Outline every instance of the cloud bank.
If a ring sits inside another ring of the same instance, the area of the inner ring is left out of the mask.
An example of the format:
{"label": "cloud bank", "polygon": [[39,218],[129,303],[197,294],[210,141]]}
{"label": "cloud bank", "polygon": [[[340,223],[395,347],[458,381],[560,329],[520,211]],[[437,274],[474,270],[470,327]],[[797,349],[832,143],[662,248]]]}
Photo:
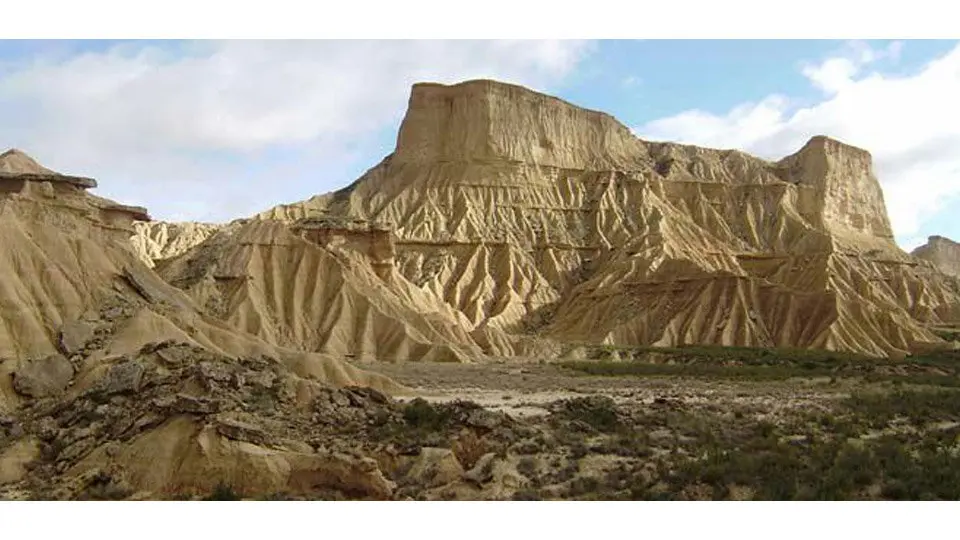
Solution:
{"label": "cloud bank", "polygon": [[0,141],[26,151],[49,167],[66,172],[95,174],[101,181],[101,193],[147,206],[160,218],[224,220],[260,210],[287,197],[317,193],[338,187],[345,179],[323,178],[384,129],[396,126],[405,108],[411,83],[422,81],[450,83],[473,78],[497,78],[546,90],[570,73],[590,48],[590,43],[577,41],[229,41],[155,45],[121,44],[104,51],[61,57],[37,55],[24,62],[0,65]]}

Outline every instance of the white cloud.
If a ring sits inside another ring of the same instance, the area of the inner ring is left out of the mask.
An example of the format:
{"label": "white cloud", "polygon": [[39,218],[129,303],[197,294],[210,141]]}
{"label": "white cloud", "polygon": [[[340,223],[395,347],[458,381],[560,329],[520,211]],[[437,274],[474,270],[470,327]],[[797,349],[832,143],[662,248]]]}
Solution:
{"label": "white cloud", "polygon": [[[191,43],[177,50],[132,44],[66,58],[39,57],[0,69],[0,145],[22,147],[52,169],[98,175],[105,194],[132,197],[164,216],[179,212],[186,217],[206,206],[205,219],[236,218],[236,212],[266,207],[262,194],[278,178],[248,175],[229,203],[218,195],[236,183],[237,164],[258,153],[295,148],[317,161],[342,159],[337,157],[400,120],[412,83],[426,81],[450,83],[473,78],[494,78],[539,88],[548,87],[566,76],[589,49],[589,43],[574,41],[231,41]],[[316,193],[336,187],[317,180]]]}
{"label": "white cloud", "polygon": [[782,96],[771,96],[759,102],[742,104],[724,114],[690,111],[648,123],[635,130],[640,137],[657,140],[671,140],[716,147],[739,148],[769,159],[778,159],[797,150],[813,135],[825,134],[866,149],[873,153],[875,170],[883,188],[893,227],[903,244],[914,242],[924,224],[946,210],[945,202],[951,197],[960,195],[960,98],[960,46],[928,63],[917,73],[907,76],[887,75],[870,69],[876,61],[898,61],[902,44],[895,43],[880,52],[855,42],[847,50],[816,65],[803,66],[802,73],[824,94],[820,102],[800,108]]}
{"label": "white cloud", "polygon": [[802,72],[812,83],[828,93],[833,94],[839,92],[853,83],[852,78],[859,70],[859,64],[850,58],[831,58],[816,66],[807,66],[803,68]]}
{"label": "white cloud", "polygon": [[895,62],[899,60],[903,42],[896,41],[891,43],[887,48],[878,51],[861,42],[849,42],[846,51],[840,52],[841,56],[828,58],[818,65],[807,65],[803,67],[802,72],[813,84],[828,94],[836,94],[854,83],[854,78],[866,65],[885,59],[889,59]]}

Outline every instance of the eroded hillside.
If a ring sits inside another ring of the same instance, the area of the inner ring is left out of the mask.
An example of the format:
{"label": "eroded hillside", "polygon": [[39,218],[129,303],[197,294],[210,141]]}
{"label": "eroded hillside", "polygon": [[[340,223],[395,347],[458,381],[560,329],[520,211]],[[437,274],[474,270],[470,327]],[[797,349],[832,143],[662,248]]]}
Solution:
{"label": "eroded hillside", "polygon": [[[932,445],[955,436],[956,352],[922,355],[923,350],[955,347],[960,319],[960,278],[950,274],[952,246],[940,242],[931,253],[910,256],[896,246],[869,153],[827,137],[815,137],[794,154],[772,163],[738,152],[639,140],[612,117],[519,87],[490,81],[414,85],[395,151],[347,188],[221,225],[153,223],[145,210],[93,196],[94,179],[56,174],[17,150],[0,154],[0,423],[0,498],[170,498],[224,496],[307,498],[776,498],[781,497],[956,498],[956,479],[933,485],[957,467]],[[904,383],[942,387],[935,392],[884,394]],[[404,402],[389,395],[417,394],[439,403]],[[859,396],[865,387],[885,397]],[[749,348],[678,347],[695,344]],[[783,464],[784,475],[765,473]]]}
{"label": "eroded hillside", "polygon": [[[128,243],[135,221],[149,220],[146,209],[121,205],[86,192],[97,185],[93,179],[56,174],[18,151],[0,155],[0,357],[0,483],[4,490],[25,491],[36,497],[71,498],[107,477],[151,498],[174,492],[209,492],[220,478],[256,490],[283,488],[312,489],[319,485],[344,486],[344,482],[377,482],[375,469],[347,456],[316,452],[304,442],[306,435],[280,420],[309,414],[317,397],[336,392],[335,387],[362,385],[395,392],[402,387],[381,376],[361,371],[336,358],[276,346],[206,314],[184,292],[166,282],[141,262]],[[334,479],[330,470],[346,471]]]}
{"label": "eroded hillside", "polygon": [[[263,212],[258,218],[265,221],[322,218],[360,219],[389,224],[395,236],[395,267],[408,281],[443,300],[466,318],[468,330],[569,342],[667,346],[697,344],[822,348],[886,356],[944,344],[929,328],[960,319],[960,284],[928,263],[909,256],[895,245],[880,187],[868,152],[826,137],[815,137],[796,153],[772,164],[739,152],[639,140],[614,119],[520,87],[489,81],[473,81],[452,86],[414,85],[395,151],[348,188]],[[506,344],[496,353],[514,354]]]}
{"label": "eroded hillside", "polygon": [[929,238],[927,243],[919,247],[912,252],[912,255],[918,258],[930,261],[945,273],[960,277],[960,244],[942,236],[933,236]]}

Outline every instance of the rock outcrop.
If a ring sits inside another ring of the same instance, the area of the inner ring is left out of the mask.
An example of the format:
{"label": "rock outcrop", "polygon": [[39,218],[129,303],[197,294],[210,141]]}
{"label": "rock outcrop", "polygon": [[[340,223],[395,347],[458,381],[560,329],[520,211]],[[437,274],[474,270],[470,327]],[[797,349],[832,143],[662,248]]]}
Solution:
{"label": "rock outcrop", "polygon": [[90,178],[76,176],[64,175],[43,167],[28,155],[17,149],[10,149],[0,155],[0,193],[7,192],[7,193],[18,192],[26,188],[28,182],[41,182],[61,187],[67,185],[80,189],[87,189],[96,187],[96,181]]}
{"label": "rock outcrop", "polygon": [[926,244],[915,249],[911,254],[915,257],[929,261],[945,273],[960,277],[960,243],[941,236],[930,236]]}
{"label": "rock outcrop", "polygon": [[0,174],[15,175],[45,175],[52,176],[57,175],[57,173],[42,166],[31,157],[20,150],[16,149],[10,149],[0,154]]}
{"label": "rock outcrop", "polygon": [[[246,496],[389,498],[521,498],[540,468],[535,460],[519,460],[515,443],[547,446],[547,432],[462,401],[435,407],[422,400],[403,405],[388,395],[408,390],[388,379],[353,367],[346,359],[393,361],[483,361],[492,356],[547,359],[589,347],[693,344],[817,348],[900,358],[911,351],[952,346],[960,321],[960,287],[955,244],[939,239],[912,257],[896,246],[868,152],[826,137],[815,137],[794,155],[772,163],[738,152],[640,140],[612,117],[519,87],[488,80],[451,85],[416,84],[393,153],[347,188],[221,225],[151,223],[147,210],[91,195],[95,180],[52,172],[17,150],[0,156],[0,487],[42,498],[147,498],[216,495],[225,486]],[[547,424],[586,427],[573,413],[585,406],[621,418],[612,405],[587,398],[566,404]]]}
{"label": "rock outcrop", "polygon": [[[86,188],[96,182],[79,183],[42,168],[22,153],[4,153],[0,178],[0,351],[0,417],[14,419],[20,435],[0,437],[0,455],[15,460],[41,460],[31,468],[4,466],[0,480],[66,486],[91,470],[83,464],[96,462],[100,472],[110,463],[113,473],[129,479],[131,488],[157,495],[167,489],[206,490],[214,476],[235,474],[251,481],[250,490],[301,482],[332,483],[349,476],[367,484],[372,496],[383,496],[390,487],[366,465],[338,457],[316,455],[293,443],[267,448],[273,439],[247,440],[219,424],[236,425],[202,416],[220,385],[236,385],[229,405],[221,402],[206,412],[246,411],[244,392],[276,393],[289,410],[304,406],[301,400],[334,387],[357,385],[393,392],[402,388],[385,377],[364,372],[335,357],[277,346],[207,314],[187,294],[162,279],[136,256],[129,242],[136,223],[150,218],[144,208],[126,206],[88,194]],[[166,399],[185,393],[184,404],[150,408],[149,396]],[[262,414],[247,411],[244,422],[260,425],[265,421]],[[163,476],[178,470],[197,474]],[[268,378],[263,389],[255,384]]]}
{"label": "rock outcrop", "polygon": [[[266,354],[298,366],[321,377],[328,377],[332,383],[357,383],[350,369],[327,357],[309,359],[297,350],[280,350],[248,334],[240,332],[203,313],[183,291],[169,284],[140,262],[128,243],[136,222],[149,219],[145,209],[122,205],[90,194],[73,184],[64,183],[66,190],[50,186],[61,180],[36,180],[32,172],[25,178],[19,172],[0,178],[0,185],[25,181],[24,189],[0,193],[0,240],[5,248],[0,255],[0,271],[4,285],[0,290],[0,358],[11,359],[3,367],[25,362],[29,359],[66,352],[93,364],[103,358],[134,352],[147,342],[175,338],[202,345],[227,355]],[[18,153],[20,163],[36,163]],[[305,367],[315,361],[315,368]]]}
{"label": "rock outcrop", "polygon": [[135,251],[147,266],[153,267],[157,261],[170,258],[184,253],[194,246],[200,243],[220,229],[221,225],[202,223],[182,222],[178,223],[139,221],[134,224],[134,233],[131,238]]}
{"label": "rock outcrop", "polygon": [[184,254],[158,263],[157,272],[206,308],[207,313],[221,318],[226,323],[276,345],[367,360],[402,361],[406,360],[469,361],[484,354],[468,333],[469,324],[461,314],[434,295],[415,286],[395,270],[393,233],[377,224],[346,220],[303,220],[292,222],[254,220],[226,226]]}
{"label": "rock outcrop", "polygon": [[[826,137],[815,137],[796,153],[773,164],[739,152],[639,140],[614,119],[520,87],[489,81],[473,81],[455,85],[415,84],[394,152],[347,188],[298,203],[276,207],[257,216],[266,222],[335,217],[393,223],[397,273],[459,311],[468,321],[466,328],[488,352],[511,354],[514,341],[502,335],[623,345],[670,345],[699,344],[823,348],[885,356],[943,343],[928,327],[949,323],[959,316],[960,284],[899,249],[894,242],[881,190],[866,151]],[[485,343],[479,333],[498,335]]]}

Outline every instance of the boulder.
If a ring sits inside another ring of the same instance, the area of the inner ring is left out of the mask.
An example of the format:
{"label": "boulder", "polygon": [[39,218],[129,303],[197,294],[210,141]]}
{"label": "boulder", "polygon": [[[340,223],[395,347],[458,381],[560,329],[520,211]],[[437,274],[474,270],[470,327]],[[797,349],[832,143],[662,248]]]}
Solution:
{"label": "boulder", "polygon": [[99,393],[107,395],[135,392],[140,389],[145,371],[145,367],[140,363],[133,361],[129,361],[117,364],[110,368],[105,377],[99,381],[98,388]]}
{"label": "boulder", "polygon": [[86,321],[78,320],[64,325],[60,330],[59,341],[60,350],[68,357],[81,353],[86,345],[94,336],[97,328],[96,324]]}
{"label": "boulder", "polygon": [[36,398],[54,396],[62,394],[74,375],[74,369],[70,361],[61,355],[57,354],[40,358],[27,360],[21,366],[13,375],[13,384],[15,391],[24,396]]}
{"label": "boulder", "polygon": [[430,488],[442,486],[461,479],[465,472],[451,449],[426,447],[421,450],[418,457],[406,475],[408,481]]}
{"label": "boulder", "polygon": [[215,425],[217,433],[229,439],[239,441],[247,442],[257,445],[266,445],[270,442],[271,438],[262,427],[257,425],[234,418],[226,417],[218,417]]}
{"label": "boulder", "polygon": [[477,409],[470,412],[465,423],[470,426],[473,427],[486,430],[492,430],[501,424],[503,420],[502,416],[492,411],[485,409]]}
{"label": "boulder", "polygon": [[513,460],[500,458],[494,453],[489,453],[480,458],[474,467],[464,475],[465,479],[482,489],[483,497],[490,499],[509,499],[517,491],[527,486],[530,482],[525,476],[518,472],[516,465]]}
{"label": "boulder", "polygon": [[389,499],[395,487],[394,483],[384,477],[376,461],[369,458],[360,458],[338,453],[331,453],[323,455],[314,455],[296,454],[302,458],[293,460],[288,485],[292,490],[308,492],[317,488],[330,488],[339,490],[347,495],[379,499]]}
{"label": "boulder", "polygon": [[473,468],[464,474],[464,478],[478,485],[482,485],[492,479],[492,472],[494,460],[496,459],[496,454],[492,452],[484,455],[478,459]]}
{"label": "boulder", "polygon": [[173,366],[178,366],[186,364],[190,357],[195,352],[188,346],[168,346],[170,347],[158,348],[155,352],[162,361],[168,365]]}

